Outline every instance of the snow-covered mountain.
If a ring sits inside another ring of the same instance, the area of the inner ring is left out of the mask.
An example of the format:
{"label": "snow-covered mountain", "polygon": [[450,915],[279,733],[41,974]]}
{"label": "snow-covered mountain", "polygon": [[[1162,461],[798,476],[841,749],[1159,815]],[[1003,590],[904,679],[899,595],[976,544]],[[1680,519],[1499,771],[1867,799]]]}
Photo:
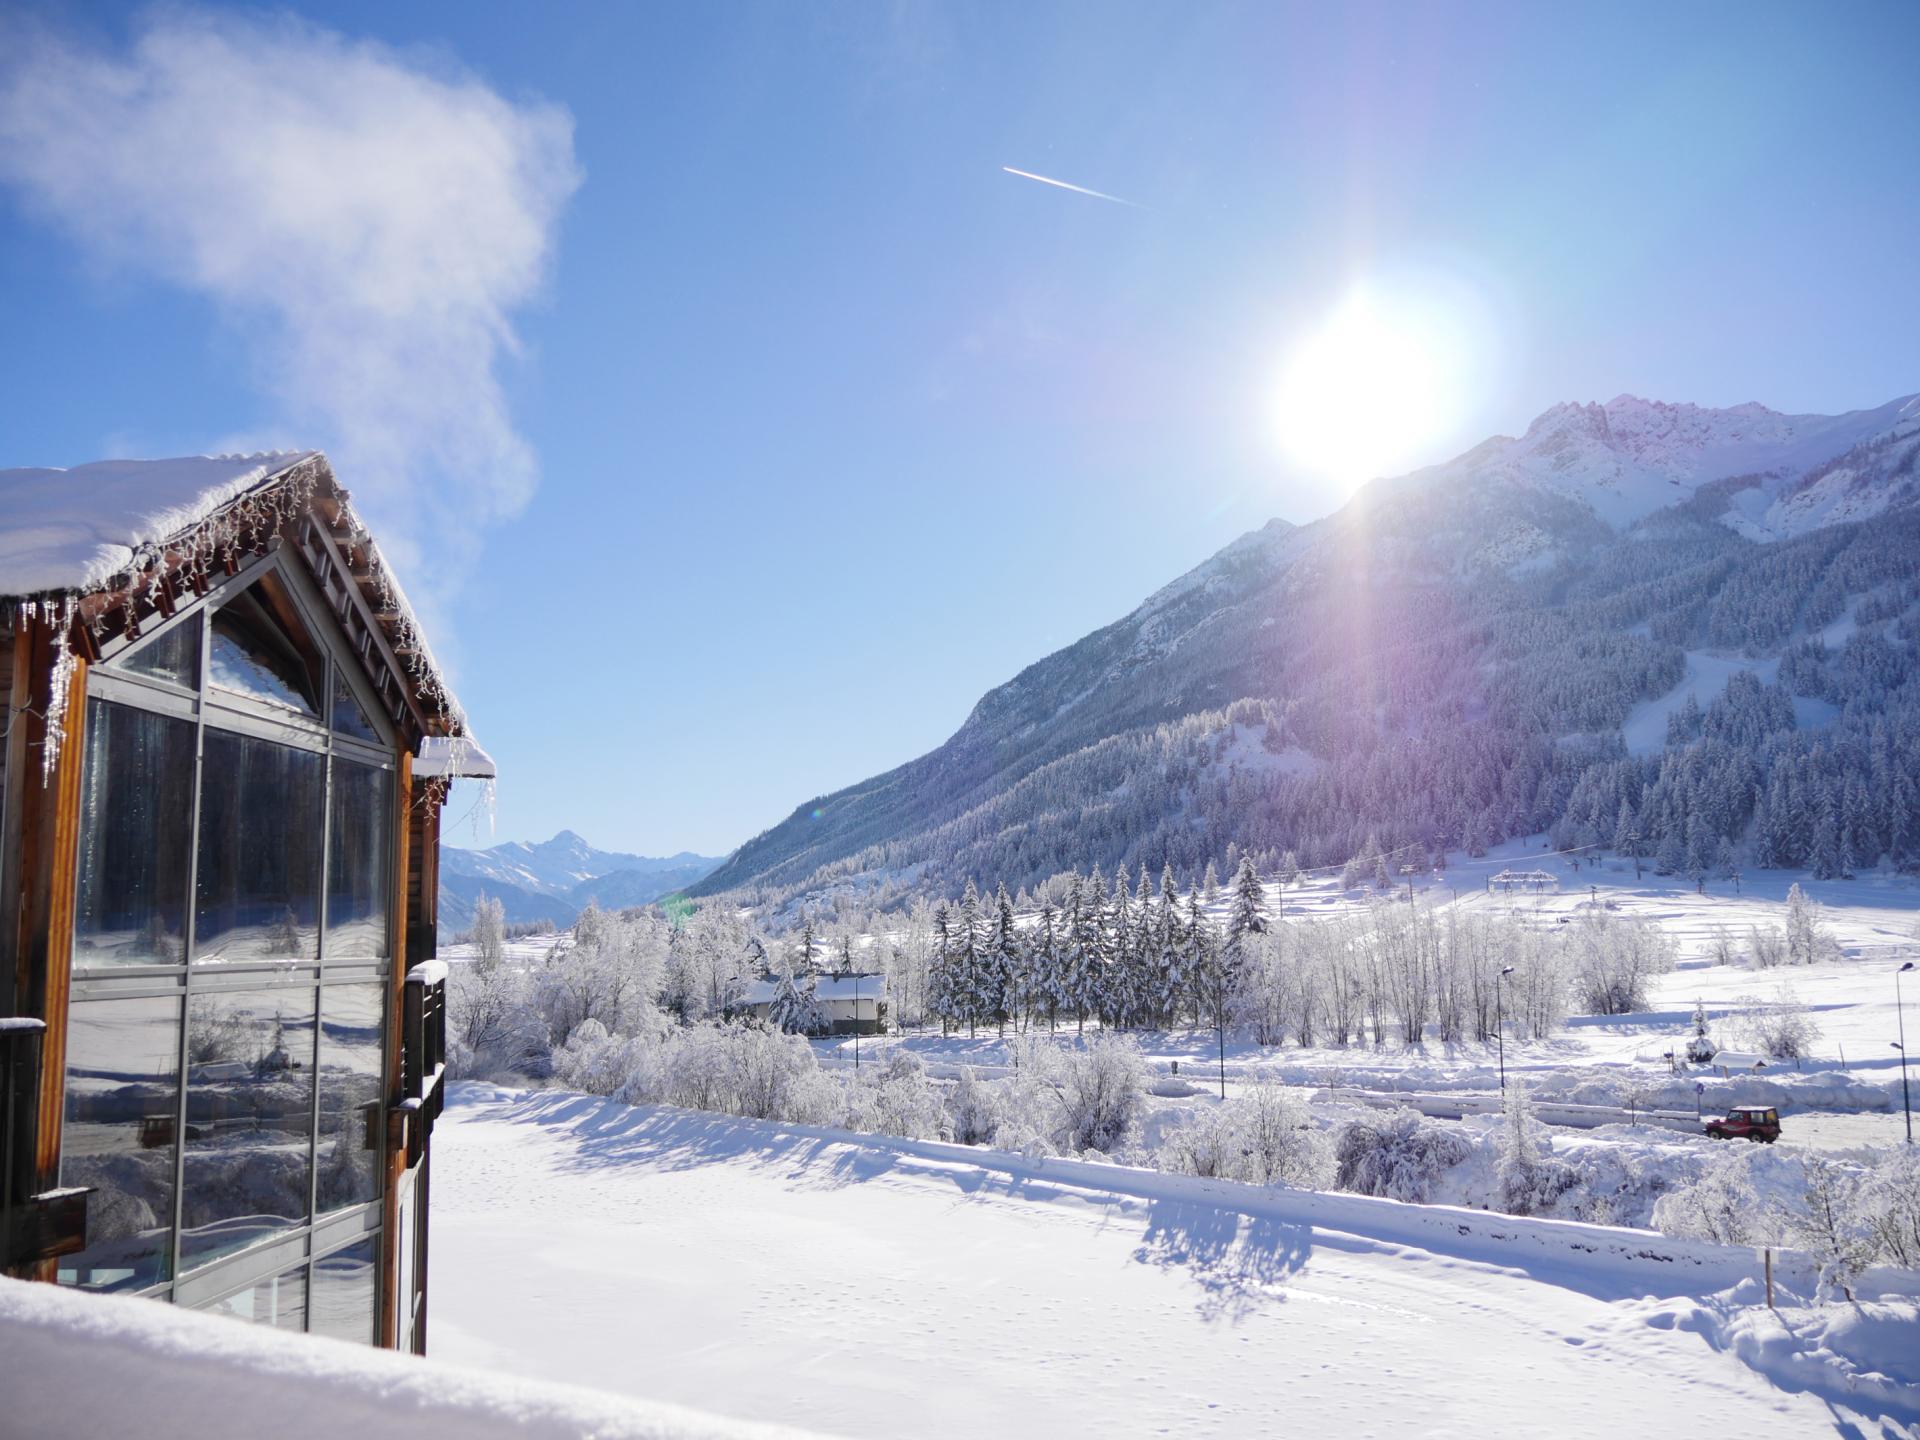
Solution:
{"label": "snow-covered mountain", "polygon": [[[1753,846],[1754,792],[1788,767],[1809,792],[1780,843],[1799,856],[1813,843],[1804,805],[1865,814],[1869,800],[1829,801],[1825,790],[1874,796],[1892,778],[1868,772],[1913,727],[1902,763],[1920,768],[1920,677],[1906,689],[1920,615],[1920,394],[1837,416],[1786,415],[1752,404],[1717,410],[1621,397],[1606,404],[1555,405],[1516,438],[1495,437],[1448,462],[1367,486],[1338,512],[1304,527],[1271,521],[1155,593],[1129,615],[1033,665],[982,698],[953,737],[930,755],[800,808],[727,859],[696,891],[749,887],[770,898],[831,885],[952,887],[962,875],[1024,883],[1075,863],[1204,865],[1227,848],[1296,849],[1303,863],[1343,861],[1373,832],[1409,845],[1460,845],[1567,824],[1612,832],[1621,800],[1661,812],[1641,827],[1649,845],[1686,830],[1699,786],[1674,777],[1693,747],[1719,745],[1712,816],[1699,844]],[[1880,846],[1904,820],[1859,820],[1852,850]],[[1627,720],[1656,735],[1625,753]],[[1739,714],[1708,713],[1724,691]]]}
{"label": "snow-covered mountain", "polygon": [[[1505,479],[1556,493],[1582,505],[1615,529],[1690,499],[1720,481],[1720,494],[1741,499],[1730,520],[1755,539],[1787,538],[1832,519],[1856,519],[1914,499],[1913,457],[1920,446],[1920,395],[1903,397],[1878,407],[1834,416],[1781,414],[1753,402],[1719,410],[1621,396],[1605,404],[1560,403],[1539,416],[1520,438],[1494,437],[1455,459],[1385,485],[1449,486],[1480,479]],[[1825,504],[1777,507],[1825,479]],[[1905,483],[1881,483],[1902,466]],[[1846,494],[1855,497],[1852,508],[1837,504]],[[1758,517],[1777,509],[1769,525]]]}
{"label": "snow-covered mountain", "polygon": [[556,925],[567,926],[590,899],[610,908],[644,904],[698,881],[721,862],[686,852],[658,858],[598,850],[573,831],[563,830],[545,842],[510,841],[487,849],[466,849],[442,844],[440,858],[442,927],[454,932],[469,925],[474,902],[482,891],[502,902],[508,921],[552,920]]}

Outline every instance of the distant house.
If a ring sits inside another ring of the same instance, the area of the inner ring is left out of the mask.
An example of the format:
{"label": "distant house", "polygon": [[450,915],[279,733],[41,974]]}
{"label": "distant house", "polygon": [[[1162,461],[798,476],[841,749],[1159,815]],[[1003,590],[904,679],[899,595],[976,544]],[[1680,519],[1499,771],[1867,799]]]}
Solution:
{"label": "distant house", "polygon": [[1498,893],[1556,893],[1559,888],[1559,878],[1550,872],[1539,870],[1516,871],[1510,868],[1490,877],[1487,883],[1487,890]]}
{"label": "distant house", "polygon": [[[803,990],[809,979],[813,985],[813,997],[826,1022],[826,1033],[839,1035],[883,1033],[887,1011],[885,975],[873,972],[834,972],[795,977]],[[781,980],[769,975],[751,983],[744,989],[738,1008],[755,1018],[768,1020],[779,993]]]}
{"label": "distant house", "polygon": [[0,778],[0,1274],[138,1295],[272,1325],[415,1351],[425,1350],[427,1143],[440,1102],[444,968],[434,957],[440,813],[452,778],[492,776],[389,568],[320,453],[0,470],[0,692],[8,712]]}

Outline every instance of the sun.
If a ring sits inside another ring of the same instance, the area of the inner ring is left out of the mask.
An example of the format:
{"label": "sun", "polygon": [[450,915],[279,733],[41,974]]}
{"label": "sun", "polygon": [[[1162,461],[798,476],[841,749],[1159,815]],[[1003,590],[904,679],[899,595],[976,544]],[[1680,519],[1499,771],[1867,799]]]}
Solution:
{"label": "sun", "polygon": [[1389,302],[1359,289],[1345,299],[1319,327],[1297,344],[1283,368],[1276,398],[1275,419],[1279,441],[1288,458],[1300,468],[1347,491],[1376,476],[1398,473],[1436,459],[1430,448],[1444,437],[1454,416],[1460,365],[1443,327],[1414,304]]}

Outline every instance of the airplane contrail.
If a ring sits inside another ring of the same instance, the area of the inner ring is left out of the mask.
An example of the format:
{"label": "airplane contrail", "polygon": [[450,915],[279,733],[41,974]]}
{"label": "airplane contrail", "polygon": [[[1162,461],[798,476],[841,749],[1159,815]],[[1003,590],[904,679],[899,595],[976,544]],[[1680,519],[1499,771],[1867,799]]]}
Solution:
{"label": "airplane contrail", "polygon": [[1135,202],[1110,194],[1008,166],[1001,167],[1006,173],[1132,208],[1145,208]]}

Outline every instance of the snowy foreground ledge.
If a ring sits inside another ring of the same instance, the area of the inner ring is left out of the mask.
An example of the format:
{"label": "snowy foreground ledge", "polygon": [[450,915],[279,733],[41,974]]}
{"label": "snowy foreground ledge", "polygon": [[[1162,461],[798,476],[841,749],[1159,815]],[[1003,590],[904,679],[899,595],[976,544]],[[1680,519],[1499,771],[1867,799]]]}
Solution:
{"label": "snowy foreground ledge", "polygon": [[419,1440],[424,1436],[484,1440],[799,1440],[799,1430],[708,1416],[693,1410],[494,1374],[315,1337],[287,1334],[141,1299],[81,1294],[48,1285],[0,1279],[0,1436],[137,1436],[144,1440],[220,1440],[271,1435],[288,1440]]}

